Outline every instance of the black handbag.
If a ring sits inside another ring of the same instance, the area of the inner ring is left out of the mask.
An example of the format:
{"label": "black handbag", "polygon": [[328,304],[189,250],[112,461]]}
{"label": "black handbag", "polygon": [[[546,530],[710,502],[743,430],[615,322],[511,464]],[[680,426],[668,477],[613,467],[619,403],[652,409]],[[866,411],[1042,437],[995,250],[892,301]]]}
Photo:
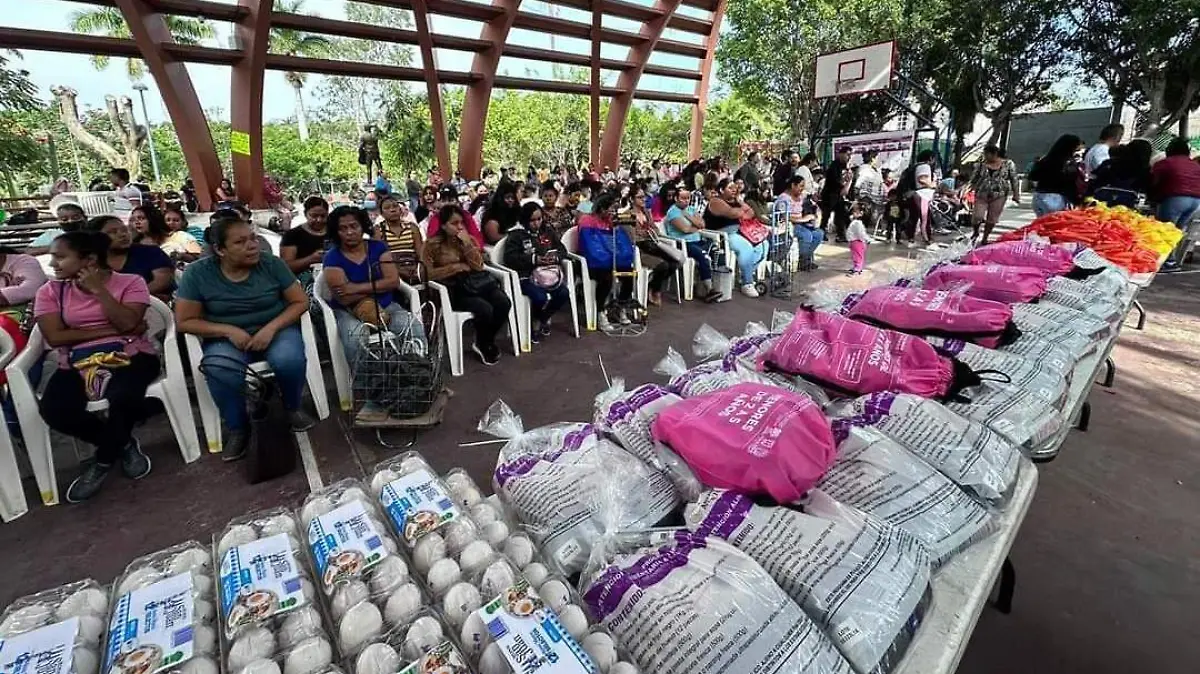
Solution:
{"label": "black handbag", "polygon": [[464,273],[457,278],[455,285],[456,289],[463,294],[473,296],[482,296],[487,295],[498,289],[499,283],[493,275],[485,271],[472,271]]}
{"label": "black handbag", "polygon": [[250,434],[243,464],[245,478],[249,484],[256,484],[288,475],[294,471],[299,450],[282,398],[274,381],[267,379],[239,361],[225,356],[205,356],[200,365],[200,371],[206,375],[216,369],[236,370],[244,377],[245,385],[244,395],[250,427]]}

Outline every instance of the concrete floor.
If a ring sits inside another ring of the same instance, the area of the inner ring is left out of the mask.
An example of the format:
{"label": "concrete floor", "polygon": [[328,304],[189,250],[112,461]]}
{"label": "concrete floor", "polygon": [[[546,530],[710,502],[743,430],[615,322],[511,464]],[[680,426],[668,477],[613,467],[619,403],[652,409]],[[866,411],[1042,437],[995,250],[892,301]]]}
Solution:
{"label": "concrete floor", "polygon": [[[1038,492],[1012,553],[1019,581],[1012,615],[985,610],[959,671],[967,674],[1079,672],[1106,674],[1195,672],[1200,661],[1200,528],[1194,518],[1200,507],[1200,388],[1200,274],[1163,276],[1141,296],[1150,316],[1144,332],[1127,325],[1113,356],[1118,368],[1115,388],[1093,390],[1091,430],[1071,433],[1057,461],[1042,467]],[[94,502],[79,506],[32,507],[29,515],[0,527],[0,545],[9,574],[0,585],[0,608],[15,597],[85,576],[110,582],[133,557],[188,539],[207,541],[232,517],[267,506],[298,506],[310,487],[303,472],[257,487],[247,486],[234,466],[210,454],[185,467],[161,417],[138,432],[154,463],[154,473],[135,484],[116,474]],[[692,335],[703,321],[730,335],[750,321],[768,321],[773,308],[791,309],[795,301],[737,299],[725,305],[671,304],[652,312],[649,330],[641,337],[613,338],[591,333],[578,341],[561,329],[531,355],[508,357],[490,371],[469,360],[465,377],[449,382],[456,392],[442,425],[419,436],[416,447],[440,470],[464,466],[487,491],[497,446],[459,447],[460,443],[483,439],[474,428],[493,399],[502,398],[523,417],[527,427],[556,421],[590,419],[592,397],[605,386],[597,356],[602,355],[610,376],[621,376],[633,383],[662,380],[650,370],[669,345],[688,355]],[[349,430],[338,414],[309,433],[323,483],[362,474],[380,460],[399,453],[377,446],[373,433]],[[821,256],[823,271],[799,277],[806,284],[869,286],[909,252],[881,245],[871,248],[872,274],[850,279],[835,271],[845,267],[845,248],[824,245]],[[407,442],[407,435],[393,432],[384,437],[391,442]],[[27,482],[31,504],[38,501],[31,481]],[[1019,210],[1012,223],[1029,219]]]}

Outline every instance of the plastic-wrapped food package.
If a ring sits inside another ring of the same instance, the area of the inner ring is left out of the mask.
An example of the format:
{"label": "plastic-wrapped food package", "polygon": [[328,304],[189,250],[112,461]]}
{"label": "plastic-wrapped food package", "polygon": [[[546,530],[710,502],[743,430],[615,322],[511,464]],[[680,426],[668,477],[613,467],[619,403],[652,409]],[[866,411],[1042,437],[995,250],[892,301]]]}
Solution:
{"label": "plastic-wrapped food package", "polygon": [[562,424],[525,431],[519,417],[500,400],[491,406],[478,426],[481,431],[510,440],[501,450],[494,473],[495,490],[537,538],[550,559],[569,575],[581,570],[600,531],[593,517],[594,491],[611,488],[621,496],[620,528],[644,528],[661,522],[678,508],[679,499],[670,479],[600,435],[592,424]]}
{"label": "plastic-wrapped food package", "polygon": [[710,490],[684,512],[688,528],[701,535],[722,538],[757,561],[786,593],[825,631],[856,671],[863,674],[888,672],[903,657],[931,599],[929,551],[911,534],[841,504],[833,517],[816,517],[787,506],[768,507],[757,505],[746,495],[730,491]]}
{"label": "plastic-wrapped food package", "polygon": [[946,290],[962,292],[975,297],[1011,304],[1017,304],[1029,302],[1043,295],[1046,288],[1045,273],[1037,268],[996,265],[968,265],[945,264],[934,267],[921,281],[922,287],[934,290]]}
{"label": "plastic-wrapped food package", "polygon": [[[806,394],[822,405],[829,402],[828,394],[818,386],[803,379],[780,372],[759,371],[759,362],[782,332],[768,332],[765,326],[757,323],[747,323],[745,335],[730,339],[706,324],[702,325],[693,338],[693,351],[696,356],[705,359],[720,357],[723,374],[716,374],[704,381],[694,380],[689,384],[689,390],[696,394],[708,392],[739,383],[758,383],[782,388]],[[776,311],[773,317],[774,323],[794,315]]]}
{"label": "plastic-wrapped food package", "polygon": [[968,389],[957,399],[945,402],[945,406],[955,413],[985,425],[1027,453],[1032,453],[1060,431],[1065,425],[1063,414],[1049,405],[1039,396],[1011,384],[993,381],[986,381],[979,385]]}
{"label": "plastic-wrapped food package", "polygon": [[985,370],[997,371],[1007,375],[1014,386],[1033,393],[1060,410],[1064,408],[1069,389],[1073,361],[1054,360],[1054,355],[1050,354],[1039,361],[1024,357],[1010,352],[987,348],[959,340],[936,337],[925,338],[940,351],[965,363],[978,372]]}
{"label": "plastic-wrapped food package", "polygon": [[982,503],[995,508],[1003,508],[1015,488],[1022,462],[1022,455],[1012,443],[982,424],[957,415],[938,402],[906,394],[883,392],[845,401],[827,410],[837,415],[832,424],[835,436],[842,443],[853,426],[874,429],[924,460]]}
{"label": "plastic-wrapped food package", "polygon": [[219,674],[219,650],[215,585],[212,579],[213,567],[210,549],[193,540],[133,560],[115,583],[101,671],[136,671],[151,674],[166,672],[182,674]]}
{"label": "plastic-wrapped food package", "polygon": [[300,512],[317,587],[332,620],[339,652],[350,658],[390,628],[407,620],[426,600],[399,549],[366,485],[356,480],[346,478],[306,497]]}
{"label": "plastic-wrapped food package", "polygon": [[278,508],[235,518],[213,539],[218,562],[218,612],[224,669],[229,674],[315,674],[326,670],[332,661],[332,632],[328,618],[320,605],[304,546],[300,542],[301,527],[295,516],[285,509]]}
{"label": "plastic-wrapped food package", "polygon": [[463,527],[474,527],[466,516],[482,499],[481,495],[469,506],[457,503],[449,487],[419,453],[410,451],[377,466],[370,480],[371,486],[400,543],[408,550],[413,550],[423,536],[433,532],[439,532],[457,522]]}
{"label": "plastic-wrapped food package", "polygon": [[1042,302],[1014,307],[1014,319],[1037,336],[1057,340],[1064,337],[1064,333],[1074,333],[1073,337],[1069,335],[1065,337],[1074,346],[1085,349],[1095,345],[1112,331],[1112,325],[1105,320],[1072,308],[1050,301]]}
{"label": "plastic-wrapped food package", "polygon": [[1124,309],[1118,296],[1105,293],[1101,290],[1080,281],[1059,277],[1053,277],[1047,280],[1047,291],[1042,300],[1078,310],[1111,325],[1124,316]]}
{"label": "plastic-wrapped food package", "polygon": [[736,672],[771,672],[777,674],[848,674],[853,671],[828,637],[750,556],[719,538],[705,537],[685,531],[614,543],[607,551],[602,564],[584,576],[583,595],[593,615],[632,655],[644,671],[659,674],[726,674]]}
{"label": "plastic-wrapped food package", "polygon": [[[98,674],[101,647],[109,608],[108,592],[94,580],[86,579],[18,598],[0,614],[0,669],[9,672],[9,664],[24,661],[37,664],[36,674]],[[45,663],[57,663],[57,667],[47,669]]]}
{"label": "plastic-wrapped food package", "polygon": [[1074,261],[1076,266],[1085,269],[1104,269],[1103,273],[1088,278],[1093,281],[1098,281],[1101,276],[1108,275],[1109,279],[1104,279],[1101,283],[1109,284],[1114,283],[1110,280],[1115,276],[1121,278],[1127,284],[1129,280],[1129,272],[1122,267],[1108,260],[1089,247],[1078,244],[1067,243],[1058,245],[1075,250]]}
{"label": "plastic-wrapped food package", "polygon": [[625,450],[654,467],[660,465],[660,459],[650,431],[651,424],[660,412],[683,399],[679,396],[656,384],[646,384],[625,392],[623,380],[617,379],[612,387],[597,397],[596,426],[616,439]]}
{"label": "plastic-wrapped food package", "polygon": [[[1064,346],[1042,336],[1026,331],[1016,341],[996,349],[1002,353],[1018,356],[1035,363],[1041,368],[1057,372],[1068,380],[1072,379],[1077,362],[1087,353],[1073,353]],[[1067,332],[1065,336],[1075,345],[1079,338],[1078,334]]]}
{"label": "plastic-wrapped food package", "polygon": [[1049,274],[1060,275],[1071,272],[1075,265],[1073,254],[1069,251],[1043,240],[1027,240],[996,242],[976,248],[966,253],[962,258],[963,263],[972,265],[985,264],[1038,268]]}
{"label": "plastic-wrapped food package", "polygon": [[[838,448],[838,459],[816,488],[836,501],[863,511],[912,534],[929,549],[935,566],[941,566],[959,552],[991,534],[996,526],[988,511],[944,475],[877,430],[871,428],[851,426]],[[821,517],[826,510],[818,497],[806,503],[806,511]]]}
{"label": "plastic-wrapped food package", "polygon": [[423,609],[366,643],[348,662],[352,674],[421,674],[425,673],[468,674],[474,670],[470,661],[460,646],[452,628],[445,623],[439,614],[428,609]]}
{"label": "plastic-wrapped food package", "polygon": [[879,286],[850,296],[841,304],[840,313],[856,320],[880,327],[921,336],[937,336],[957,338],[991,347],[1013,341],[1020,332],[1012,322],[1012,310],[1009,305],[991,300],[974,297],[964,293],[911,287]]}
{"label": "plastic-wrapped food package", "polygon": [[782,504],[797,500],[824,474],[834,457],[834,444],[828,420],[811,398],[785,389],[754,384],[741,384],[716,392],[682,401],[661,412],[653,422],[652,430],[655,440],[664,443],[684,459],[701,482],[713,487],[742,490],[752,494],[767,494]]}

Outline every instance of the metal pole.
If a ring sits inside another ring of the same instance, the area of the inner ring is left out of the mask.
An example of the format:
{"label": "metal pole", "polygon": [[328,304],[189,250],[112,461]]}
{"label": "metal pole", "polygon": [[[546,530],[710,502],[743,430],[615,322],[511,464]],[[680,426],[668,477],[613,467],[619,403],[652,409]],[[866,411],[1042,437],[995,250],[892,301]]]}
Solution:
{"label": "metal pole", "polygon": [[162,180],[154,142],[152,134],[152,129],[148,114],[145,98],[145,92],[148,88],[145,84],[138,82],[132,86],[139,94],[143,111],[143,116],[146,122],[149,149],[155,178],[155,182],[161,184]]}

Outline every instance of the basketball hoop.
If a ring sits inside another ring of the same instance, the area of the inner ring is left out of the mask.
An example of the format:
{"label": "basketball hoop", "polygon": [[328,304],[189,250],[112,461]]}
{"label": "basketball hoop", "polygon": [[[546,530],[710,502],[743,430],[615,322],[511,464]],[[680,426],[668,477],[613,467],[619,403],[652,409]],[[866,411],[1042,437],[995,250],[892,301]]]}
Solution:
{"label": "basketball hoop", "polygon": [[835,86],[836,94],[839,96],[855,92],[855,85],[861,80],[857,79],[845,79],[836,81]]}
{"label": "basketball hoop", "polygon": [[896,42],[888,41],[817,55],[815,67],[815,81],[813,95],[814,100],[846,96],[854,96],[888,89],[891,85],[896,57]]}

